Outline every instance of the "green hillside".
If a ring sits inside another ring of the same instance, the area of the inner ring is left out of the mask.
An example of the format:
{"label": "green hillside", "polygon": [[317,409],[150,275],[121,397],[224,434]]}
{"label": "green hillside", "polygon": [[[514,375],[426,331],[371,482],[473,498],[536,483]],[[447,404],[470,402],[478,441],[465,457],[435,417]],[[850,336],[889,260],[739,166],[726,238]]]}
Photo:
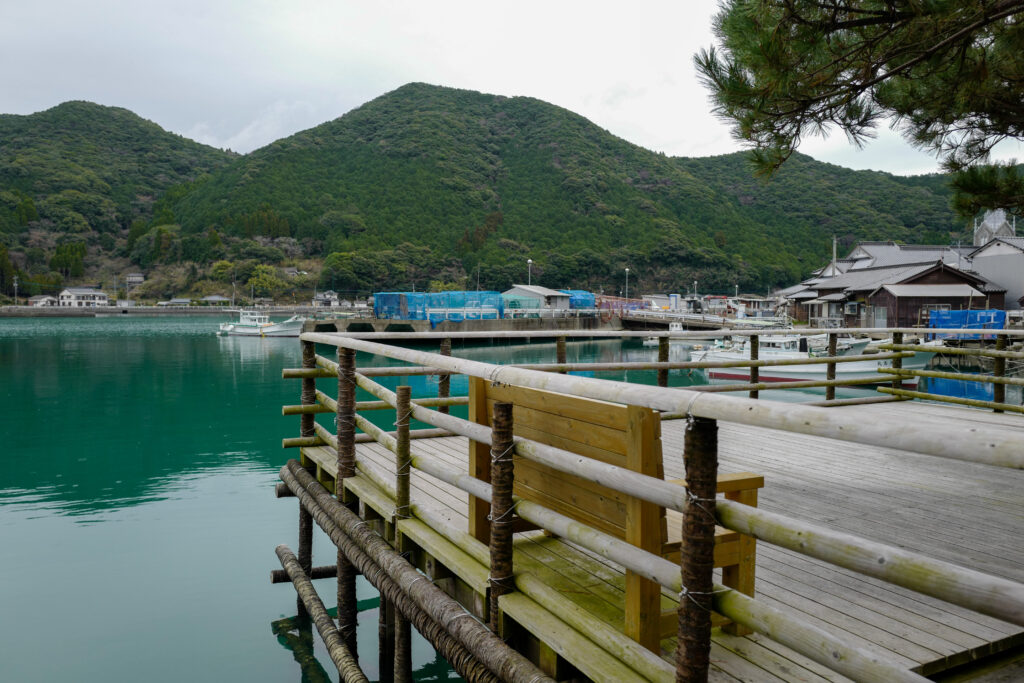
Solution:
{"label": "green hillside", "polygon": [[322,244],[323,253],[350,253],[331,262],[346,288],[377,286],[412,287],[405,263],[387,263],[369,256],[370,251],[388,250],[390,260],[405,258],[393,250],[404,242],[428,248],[437,262],[474,280],[479,263],[481,286],[502,287],[524,278],[526,258],[533,258],[536,281],[553,286],[621,288],[626,266],[646,289],[679,289],[698,278],[707,288],[762,287],[790,282],[804,275],[830,253],[833,232],[846,241],[859,239],[944,240],[956,228],[946,192],[879,173],[855,172],[800,157],[769,183],[752,177],[742,154],[702,159],[672,159],[621,140],[574,113],[528,97],[509,98],[412,83],[372,101],[338,119],[280,141],[242,158],[174,205],[173,212],[187,233],[221,225],[228,234],[284,234]]}
{"label": "green hillside", "polygon": [[[312,274],[297,286],[325,285],[346,292],[449,286],[499,288],[527,279],[526,259],[533,259],[533,283],[619,292],[628,266],[631,291],[680,291],[698,279],[702,291],[761,290],[801,279],[830,255],[833,234],[846,244],[865,239],[894,239],[909,242],[949,242],[962,229],[949,207],[949,194],[941,176],[902,178],[883,173],[852,171],[797,155],[769,182],[753,177],[744,154],[695,159],[669,158],[624,141],[572,112],[532,98],[510,97],[411,83],[323,124],[238,158],[172,135],[124,110],[73,101],[33,116],[0,116],[0,238],[16,262],[74,278],[100,253],[145,270],[176,269],[180,276],[164,288],[208,292],[251,280],[258,265],[297,265]],[[286,291],[289,284],[262,270],[266,293]],[[85,256],[59,244],[70,237],[89,245]]]}
{"label": "green hillside", "polygon": [[[0,115],[0,191],[32,201],[39,216],[59,232],[108,232],[127,227],[134,217],[148,217],[155,198],[170,187],[224,166],[234,155],[172,134],[124,109],[74,101],[28,116]],[[8,215],[0,215],[0,229],[12,231],[11,196],[4,196]]]}

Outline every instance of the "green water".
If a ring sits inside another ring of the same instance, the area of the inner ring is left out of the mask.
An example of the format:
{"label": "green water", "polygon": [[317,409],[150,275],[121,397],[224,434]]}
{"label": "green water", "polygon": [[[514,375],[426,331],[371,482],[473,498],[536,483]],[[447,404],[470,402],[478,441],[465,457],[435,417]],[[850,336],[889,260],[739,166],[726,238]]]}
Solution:
{"label": "green water", "polygon": [[[295,595],[289,585],[270,585],[267,573],[278,566],[273,550],[279,542],[295,547],[297,513],[294,499],[276,500],[272,491],[280,466],[295,453],[281,450],[280,438],[298,434],[298,418],[280,416],[280,405],[298,403],[299,382],[280,380],[280,369],[301,364],[298,340],[215,337],[216,321],[208,318],[0,319],[0,674],[2,681],[146,681],[306,680],[287,646],[289,636],[275,634],[275,622],[294,615]],[[501,362],[554,361],[554,344],[454,349],[457,355]],[[569,345],[569,360],[652,359],[655,350],[609,341]],[[367,675],[376,678],[376,609],[361,612],[360,649]],[[422,641],[413,652],[419,680],[448,678],[447,668]],[[334,559],[324,536],[314,542],[314,562],[327,565]],[[427,378],[409,378],[416,395],[436,395],[436,383]],[[629,373],[628,380],[654,382],[654,373]],[[325,670],[333,669],[317,639],[317,656]],[[375,591],[363,585],[359,596],[370,604]],[[466,389],[465,379],[453,378],[453,394]],[[320,583],[320,592],[332,604],[330,584]],[[324,391],[335,394],[330,381],[322,379]],[[674,372],[673,384],[689,381]]]}
{"label": "green water", "polygon": [[[338,679],[318,639],[314,638],[319,665],[303,672],[290,648],[296,639],[282,620],[294,616],[296,595],[289,585],[270,585],[268,573],[278,566],[273,547],[282,542],[296,549],[297,516],[295,499],[277,500],[272,493],[279,469],[295,452],[280,449],[280,438],[298,434],[298,417],[281,417],[280,405],[298,403],[299,382],[280,378],[281,368],[300,366],[300,346],[296,339],[222,338],[213,333],[218,322],[209,318],[0,319],[0,623],[0,681],[297,681]],[[568,361],[655,360],[656,349],[633,342],[607,341],[568,344]],[[455,347],[454,355],[492,362],[554,362],[554,343],[504,346]],[[373,588],[361,584],[360,651],[367,675],[376,679],[376,613]],[[424,641],[413,649],[418,681],[455,677]],[[385,379],[389,387],[408,381],[415,397],[437,395],[436,378]],[[333,549],[319,531],[313,546],[315,564],[333,563]],[[655,371],[603,373],[606,378],[654,384]],[[705,383],[701,372],[672,371],[671,386]],[[761,392],[763,398],[809,399],[789,392]],[[390,428],[394,413],[370,413],[377,423]],[[320,594],[333,606],[331,580],[319,583]],[[452,378],[452,394],[466,393],[466,379]],[[337,381],[320,380],[320,388],[334,396]],[[671,346],[672,360],[686,360],[685,349]],[[359,365],[385,363],[359,356]],[[317,418],[329,426],[330,415]]]}

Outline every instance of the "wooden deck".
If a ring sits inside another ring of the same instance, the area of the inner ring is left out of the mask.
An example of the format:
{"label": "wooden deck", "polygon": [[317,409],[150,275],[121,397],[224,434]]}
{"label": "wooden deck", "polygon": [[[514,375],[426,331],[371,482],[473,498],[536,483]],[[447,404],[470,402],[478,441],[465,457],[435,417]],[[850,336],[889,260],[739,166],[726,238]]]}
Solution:
{"label": "wooden deck", "polygon": [[[765,476],[759,506],[1024,583],[1024,471],[978,465],[721,422],[719,434],[720,472],[751,471]],[[884,650],[921,674],[930,674],[1024,643],[1024,629],[759,542],[757,550],[757,600],[798,612],[809,622],[847,634],[873,648]],[[550,588],[566,610],[583,610],[622,632],[624,576],[620,567],[540,531],[516,536],[516,571],[530,573]],[[847,679],[760,635],[737,637],[716,631],[712,651],[712,681],[839,681]],[[517,594],[501,598],[504,611],[589,677],[599,681],[637,678],[637,674],[533,601]],[[964,429],[1022,429],[1024,417],[909,402],[837,409],[865,421],[880,413],[905,415],[909,424],[962,422]],[[420,522],[403,522],[402,532],[439,562],[457,572],[464,592],[484,594],[488,569]],[[414,469],[412,501],[434,508],[460,530],[466,530],[467,494]],[[413,454],[436,457],[465,471],[469,446],[463,436],[412,441]],[[682,449],[685,420],[662,423],[665,477],[683,477]],[[389,516],[393,502],[361,475],[345,483],[368,506]],[[392,473],[394,456],[381,445],[359,444],[357,453],[383,472]],[[315,447],[301,450],[333,475],[335,469],[333,448]],[[667,665],[671,661],[675,638],[661,641]],[[662,606],[670,607],[673,599],[665,595]]]}

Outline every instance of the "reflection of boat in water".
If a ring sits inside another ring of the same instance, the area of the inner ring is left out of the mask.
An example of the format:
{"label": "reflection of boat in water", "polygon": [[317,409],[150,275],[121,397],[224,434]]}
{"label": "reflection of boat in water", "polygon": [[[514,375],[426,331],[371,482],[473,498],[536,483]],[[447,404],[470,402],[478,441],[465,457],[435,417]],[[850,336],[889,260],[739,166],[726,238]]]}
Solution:
{"label": "reflection of boat in water", "polygon": [[267,313],[250,310],[240,310],[238,321],[221,323],[219,327],[219,334],[224,335],[269,337],[299,337],[306,318],[296,315],[282,322],[271,322]]}
{"label": "reflection of boat in water", "polygon": [[[826,353],[809,350],[807,338],[796,336],[765,337],[760,340],[758,360],[795,360],[825,357]],[[822,363],[774,366],[763,366],[759,368],[759,381],[817,381],[826,379],[827,364]],[[879,384],[892,381],[892,376],[878,374],[878,368],[892,368],[892,359],[855,361],[835,363],[836,380],[855,380],[877,378]],[[750,346],[745,339],[729,348],[715,348],[695,353],[692,360],[698,361],[717,362],[750,360]],[[708,377],[712,379],[735,379],[749,381],[751,370],[747,367],[707,368]],[[922,369],[930,363],[936,352],[924,351],[902,359],[902,367],[906,369]],[[846,350],[846,355],[857,355],[867,345],[867,340],[861,340]],[[907,385],[917,385],[918,377],[912,377],[902,380]],[[929,344],[938,348],[939,344]]]}

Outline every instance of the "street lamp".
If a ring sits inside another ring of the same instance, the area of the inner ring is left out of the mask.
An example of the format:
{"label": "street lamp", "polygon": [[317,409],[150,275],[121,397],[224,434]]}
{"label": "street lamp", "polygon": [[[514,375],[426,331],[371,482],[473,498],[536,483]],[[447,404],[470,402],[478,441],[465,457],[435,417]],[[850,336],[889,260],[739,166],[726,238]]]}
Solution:
{"label": "street lamp", "polygon": [[734,285],[735,289],[735,298],[738,298],[738,284]]}
{"label": "street lamp", "polygon": [[528,259],[527,261],[528,267],[528,286],[532,284],[532,263],[533,263],[532,259]]}
{"label": "street lamp", "polygon": [[628,282],[629,270],[630,270],[627,266],[625,269],[625,297],[623,297],[627,299],[629,298],[628,293]]}

